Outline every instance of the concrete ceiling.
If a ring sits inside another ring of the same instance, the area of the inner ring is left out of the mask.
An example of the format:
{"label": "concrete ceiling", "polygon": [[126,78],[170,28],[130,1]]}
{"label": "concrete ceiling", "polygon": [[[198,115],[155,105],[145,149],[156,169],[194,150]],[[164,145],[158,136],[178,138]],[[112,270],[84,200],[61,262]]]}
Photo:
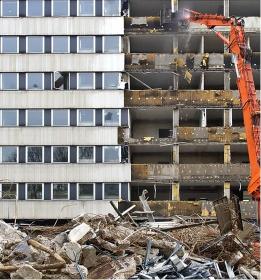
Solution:
{"label": "concrete ceiling", "polygon": [[173,112],[173,110],[169,108],[163,108],[165,107],[158,108],[154,107],[156,108],[149,109],[149,108],[140,109],[134,108],[136,109],[130,109],[130,112],[132,120],[139,120],[160,121],[164,120],[172,122]]}

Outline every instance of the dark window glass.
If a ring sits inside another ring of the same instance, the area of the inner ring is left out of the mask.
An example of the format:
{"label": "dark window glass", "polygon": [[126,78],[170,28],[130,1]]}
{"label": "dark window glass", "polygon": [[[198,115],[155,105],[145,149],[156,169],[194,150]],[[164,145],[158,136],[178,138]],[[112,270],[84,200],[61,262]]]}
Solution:
{"label": "dark window glass", "polygon": [[79,159],[78,157],[78,159],[80,163],[93,163],[94,161],[94,149],[95,148],[91,147],[85,146],[87,147],[79,147],[78,154]]}
{"label": "dark window glass", "polygon": [[27,162],[33,162],[31,163],[35,162],[38,163],[43,161],[43,156],[42,151],[43,151],[42,147],[39,147],[33,146],[31,147],[27,147]]}
{"label": "dark window glass", "polygon": [[104,126],[117,126],[119,125],[120,117],[120,110],[118,109],[104,109],[103,113],[104,115]]}
{"label": "dark window glass", "polygon": [[119,199],[119,184],[104,184],[104,199]]}
{"label": "dark window glass", "polygon": [[53,162],[60,163],[58,162],[64,163],[62,162],[67,163],[69,161],[68,152],[68,147],[53,147]]}
{"label": "dark window glass", "polygon": [[2,184],[2,199],[16,199],[17,195],[17,189],[16,184]]}
{"label": "dark window glass", "polygon": [[94,195],[94,191],[93,184],[79,184],[78,187],[79,188],[78,191],[78,198],[80,199],[84,199],[88,200],[89,199],[93,199]]}
{"label": "dark window glass", "polygon": [[3,146],[2,149],[2,162],[5,163],[10,163],[17,162],[17,147],[9,146]]}
{"label": "dark window glass", "polygon": [[27,199],[42,199],[43,195],[43,193],[42,184],[27,184]]}
{"label": "dark window glass", "polygon": [[53,199],[68,199],[68,184],[53,184]]}

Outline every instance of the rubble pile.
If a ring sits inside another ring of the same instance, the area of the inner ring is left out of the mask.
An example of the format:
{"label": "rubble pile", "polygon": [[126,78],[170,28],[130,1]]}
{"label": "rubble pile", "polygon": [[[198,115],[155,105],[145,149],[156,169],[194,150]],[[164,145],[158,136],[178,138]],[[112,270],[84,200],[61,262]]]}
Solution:
{"label": "rubble pile", "polygon": [[[112,215],[96,216],[84,214],[62,226],[52,227],[43,227],[31,226],[16,228],[0,220],[0,279],[7,279],[151,279],[224,279],[231,278],[253,279],[259,277],[259,265],[251,245],[254,240],[254,232],[250,230],[242,237],[231,232],[225,235],[221,235],[216,224],[203,224],[199,226],[179,229],[172,229],[165,231],[144,224],[139,225],[125,219],[118,220]],[[186,223],[181,221],[176,225],[186,227]]]}

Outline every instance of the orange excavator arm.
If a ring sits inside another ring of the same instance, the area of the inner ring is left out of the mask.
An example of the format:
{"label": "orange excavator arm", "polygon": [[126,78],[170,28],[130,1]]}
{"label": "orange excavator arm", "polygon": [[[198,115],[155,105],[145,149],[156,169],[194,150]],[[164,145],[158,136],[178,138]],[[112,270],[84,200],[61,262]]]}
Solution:
{"label": "orange excavator arm", "polygon": [[[260,104],[257,98],[256,93],[253,76],[250,59],[251,50],[247,47],[244,30],[244,22],[242,19],[238,19],[234,17],[227,18],[220,15],[215,15],[203,14],[186,9],[184,9],[184,16],[187,21],[204,25],[215,32],[218,37],[222,40],[233,55],[237,78],[237,84],[240,95],[241,104],[243,113],[244,124],[246,133],[247,143],[249,157],[251,177],[248,187],[248,191],[254,199],[260,200]],[[215,30],[216,26],[226,26],[230,27],[229,38],[225,37],[222,33]]]}

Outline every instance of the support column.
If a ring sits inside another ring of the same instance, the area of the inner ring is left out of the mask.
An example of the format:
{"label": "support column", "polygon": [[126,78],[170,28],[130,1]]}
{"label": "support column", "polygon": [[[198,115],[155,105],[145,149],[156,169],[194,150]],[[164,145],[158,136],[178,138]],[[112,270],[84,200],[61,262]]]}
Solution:
{"label": "support column", "polygon": [[207,125],[207,120],[206,109],[201,109],[201,127],[206,127]]}
{"label": "support column", "polygon": [[173,137],[177,142],[177,127],[179,127],[179,109],[174,109],[173,112]]}
{"label": "support column", "polygon": [[177,54],[178,52],[178,40],[176,36],[172,36],[172,42],[173,50],[173,54]]}
{"label": "support column", "polygon": [[224,196],[226,196],[229,200],[230,198],[230,182],[224,182]]}
{"label": "support column", "polygon": [[179,82],[179,76],[178,75],[174,73],[173,76],[173,90],[178,90]]}
{"label": "support column", "polygon": [[201,38],[200,49],[200,53],[204,54],[202,53],[204,53],[204,48],[205,50],[204,45],[204,37],[202,34]]}
{"label": "support column", "polygon": [[179,182],[175,182],[173,183],[172,184],[172,200],[176,201],[180,201],[180,187]]}
{"label": "support column", "polygon": [[174,144],[172,148],[172,156],[173,160],[172,161],[173,164],[179,164],[179,144]]}
{"label": "support column", "polygon": [[228,72],[224,72],[224,90],[230,90],[230,73]]}
{"label": "support column", "polygon": [[224,0],[224,4],[223,2],[224,8],[224,15],[225,17],[229,17],[229,0]]}
{"label": "support column", "polygon": [[223,126],[226,127],[232,127],[232,109],[230,108],[228,109],[224,109],[223,122]]}
{"label": "support column", "polygon": [[205,74],[203,71],[201,74],[200,88],[200,90],[204,90],[205,78]]}
{"label": "support column", "polygon": [[231,162],[231,148],[230,144],[225,144],[224,147],[224,164],[230,164]]}

